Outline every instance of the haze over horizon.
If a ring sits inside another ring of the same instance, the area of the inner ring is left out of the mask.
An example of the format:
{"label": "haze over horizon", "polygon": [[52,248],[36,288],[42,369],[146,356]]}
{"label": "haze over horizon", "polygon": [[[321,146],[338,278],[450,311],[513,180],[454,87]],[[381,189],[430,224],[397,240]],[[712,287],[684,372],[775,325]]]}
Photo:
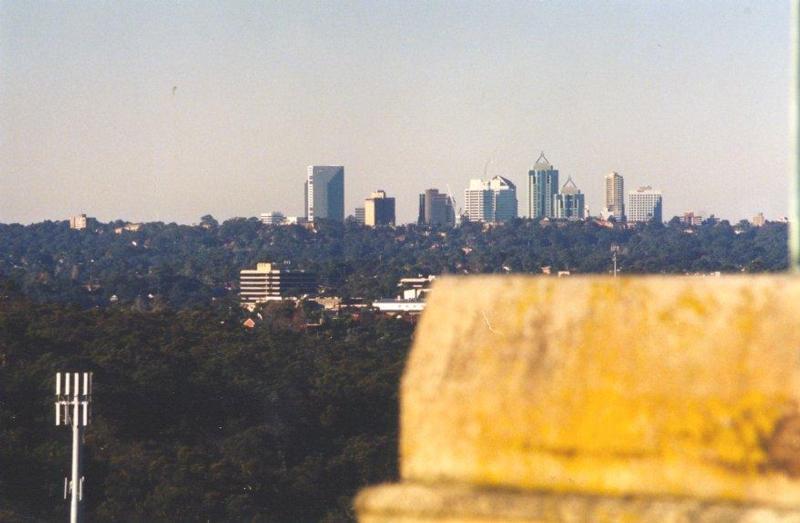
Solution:
{"label": "haze over horizon", "polygon": [[662,4],[633,2],[355,2],[339,3],[301,2],[265,4],[249,2],[182,4],[139,2],[77,4],[0,2],[0,222],[34,222],[82,213],[108,220],[197,222],[204,213],[223,219],[275,210],[302,216],[305,169],[310,164],[344,165],[347,215],[377,188],[397,198],[398,223],[416,221],[417,195],[429,186],[452,191],[460,207],[469,179],[500,174],[516,183],[520,215],[527,213],[527,173],[542,150],[565,179],[570,175],[586,197],[592,215],[602,207],[603,176],[613,169],[625,177],[626,191],[648,184],[663,191],[665,220],[688,209],[737,220],[762,211],[772,220],[788,214],[789,2],[704,2]]}

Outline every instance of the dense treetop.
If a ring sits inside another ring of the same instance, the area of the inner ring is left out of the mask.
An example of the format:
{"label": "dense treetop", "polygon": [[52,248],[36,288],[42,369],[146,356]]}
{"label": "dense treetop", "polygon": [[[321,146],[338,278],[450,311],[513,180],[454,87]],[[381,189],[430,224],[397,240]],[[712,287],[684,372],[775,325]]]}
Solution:
{"label": "dense treetop", "polygon": [[130,304],[142,310],[167,305],[180,308],[207,304],[236,294],[238,271],[261,261],[273,261],[316,272],[324,289],[335,296],[374,298],[393,295],[398,278],[415,274],[539,273],[542,266],[579,273],[605,273],[611,270],[611,245],[620,245],[619,265],[622,273],[684,273],[774,271],[787,267],[786,224],[773,222],[758,228],[742,222],[734,226],[725,221],[690,228],[679,223],[642,225],[635,228],[607,228],[593,222],[541,223],[522,219],[500,226],[488,228],[473,222],[451,230],[412,226],[371,229],[352,223],[320,223],[313,230],[300,226],[265,226],[255,219],[232,219],[220,224],[206,216],[199,227],[149,222],[136,231],[113,232],[124,223],[93,224],[85,231],[70,230],[66,222],[45,222],[27,226],[0,224],[0,277],[16,282],[24,294],[36,301],[61,301],[87,306],[107,306],[114,295],[120,304]]}
{"label": "dense treetop", "polygon": [[51,521],[66,518],[69,503],[63,499],[62,479],[69,475],[71,434],[68,428],[54,426],[54,377],[57,370],[92,370],[95,374],[93,421],[87,430],[85,470],[89,521],[352,521],[351,497],[364,485],[395,479],[397,466],[397,387],[413,325],[394,319],[333,319],[314,329],[304,328],[303,311],[287,304],[272,305],[254,330],[243,329],[239,308],[216,307],[197,310],[142,312],[124,308],[80,309],[71,305],[37,305],[15,295],[13,288],[5,284],[0,301],[0,521]]}
{"label": "dense treetop", "polygon": [[70,431],[54,426],[53,382],[56,371],[89,370],[95,373],[94,421],[85,435],[88,519],[99,521],[352,521],[351,497],[366,484],[393,480],[397,474],[397,389],[414,325],[366,313],[325,319],[307,304],[273,303],[261,310],[255,329],[245,329],[241,322],[250,315],[236,305],[238,270],[267,260],[317,272],[324,290],[333,295],[370,298],[393,295],[398,278],[419,274],[540,273],[543,266],[580,273],[605,273],[611,270],[611,247],[616,244],[622,274],[778,271],[787,267],[786,224],[774,223],[758,228],[725,222],[689,227],[676,223],[610,228],[593,223],[538,223],[526,219],[490,228],[472,222],[452,230],[410,226],[370,229],[351,223],[320,223],[313,229],[297,226],[268,227],[251,218],[218,222],[206,216],[199,227],[149,222],[136,231],[115,232],[123,223],[93,224],[85,231],[70,230],[66,222],[46,222],[27,226],[0,224],[0,521],[51,521],[65,517],[68,505],[62,498],[62,479],[69,471]]}

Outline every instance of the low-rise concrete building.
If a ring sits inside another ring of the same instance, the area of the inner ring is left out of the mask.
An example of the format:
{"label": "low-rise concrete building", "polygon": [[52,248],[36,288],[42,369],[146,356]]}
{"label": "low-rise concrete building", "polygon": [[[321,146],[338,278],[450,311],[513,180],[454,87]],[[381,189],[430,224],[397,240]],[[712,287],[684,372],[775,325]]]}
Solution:
{"label": "low-rise concrete building", "polygon": [[254,306],[255,304],[290,298],[296,298],[316,294],[318,288],[315,274],[303,271],[283,269],[272,263],[262,262],[257,264],[256,269],[245,269],[240,271],[240,300],[243,306]]}

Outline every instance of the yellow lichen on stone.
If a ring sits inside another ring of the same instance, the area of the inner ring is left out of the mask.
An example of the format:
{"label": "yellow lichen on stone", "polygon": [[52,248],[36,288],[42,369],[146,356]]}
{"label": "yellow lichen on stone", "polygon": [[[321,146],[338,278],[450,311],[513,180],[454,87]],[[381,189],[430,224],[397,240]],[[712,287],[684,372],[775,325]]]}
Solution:
{"label": "yellow lichen on stone", "polygon": [[438,279],[417,333],[402,388],[401,465],[404,479],[426,483],[442,481],[514,488],[601,494],[671,495],[772,503],[800,508],[800,483],[791,472],[791,446],[772,445],[779,423],[798,414],[800,343],[800,281],[786,275],[708,279],[663,277],[621,278],[470,277]]}

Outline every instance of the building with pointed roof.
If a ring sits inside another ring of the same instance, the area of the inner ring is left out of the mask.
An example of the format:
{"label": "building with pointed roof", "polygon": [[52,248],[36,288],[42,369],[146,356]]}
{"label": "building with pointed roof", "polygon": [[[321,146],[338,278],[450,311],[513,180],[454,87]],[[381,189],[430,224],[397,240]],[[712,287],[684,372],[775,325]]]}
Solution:
{"label": "building with pointed roof", "polygon": [[546,158],[543,151],[529,172],[528,179],[528,213],[530,218],[542,218],[546,217],[551,218],[555,217],[553,206],[554,198],[558,191],[559,185],[559,173]]}
{"label": "building with pointed roof", "polygon": [[563,185],[559,193],[553,196],[553,207],[554,217],[559,219],[576,220],[581,220],[586,217],[585,200],[584,196],[570,176]]}

